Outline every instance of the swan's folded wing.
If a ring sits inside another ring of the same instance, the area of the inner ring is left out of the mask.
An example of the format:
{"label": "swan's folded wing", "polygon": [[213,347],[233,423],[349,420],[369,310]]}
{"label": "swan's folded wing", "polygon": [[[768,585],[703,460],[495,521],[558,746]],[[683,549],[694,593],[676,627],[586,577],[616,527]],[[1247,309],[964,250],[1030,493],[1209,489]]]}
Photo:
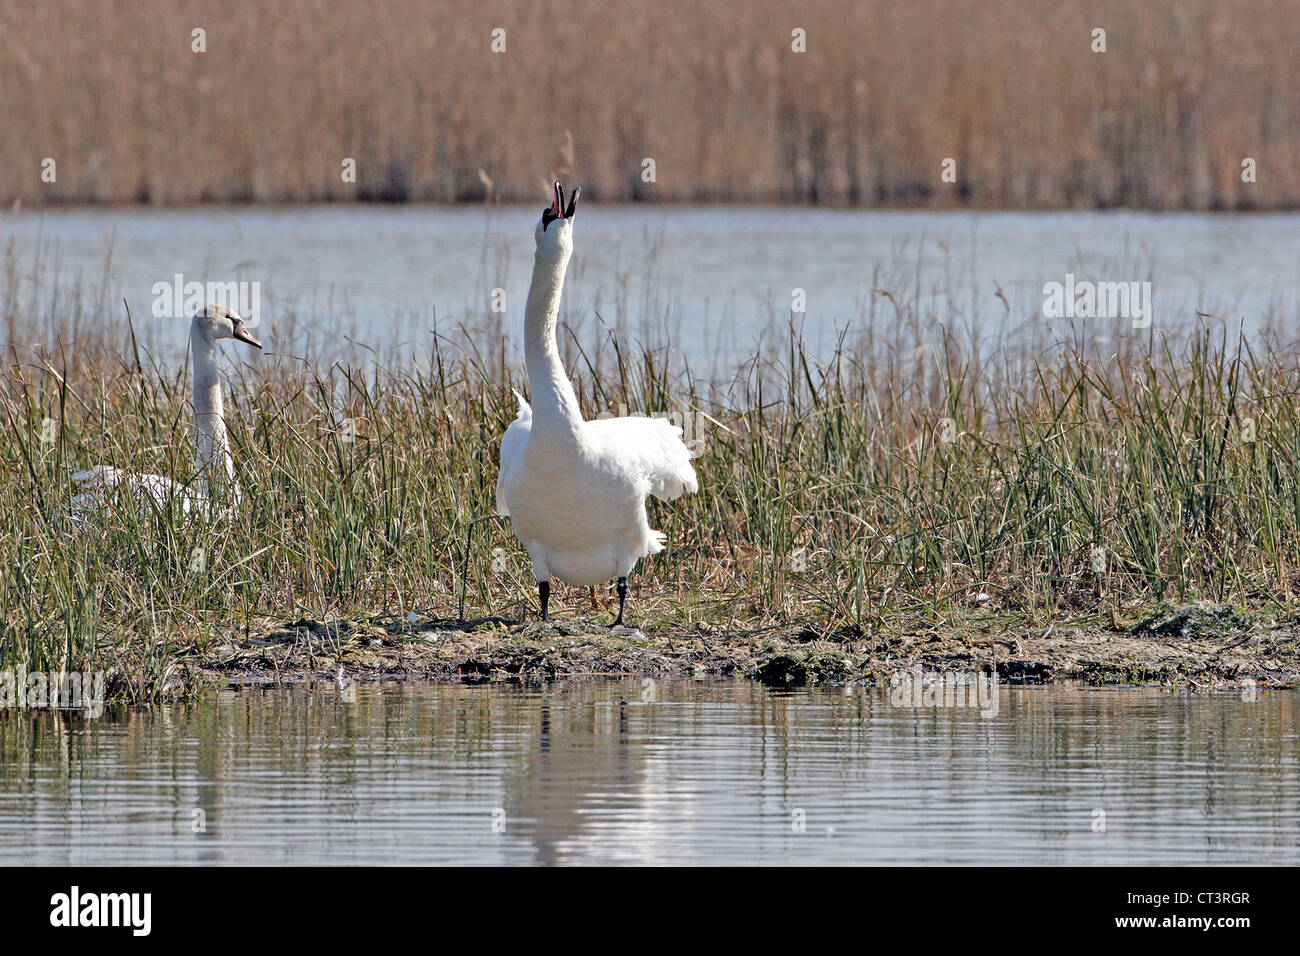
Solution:
{"label": "swan's folded wing", "polygon": [[71,500],[71,510],[75,516],[83,516],[106,505],[113,497],[119,488],[130,494],[139,505],[147,504],[160,509],[165,509],[173,499],[179,499],[187,513],[190,506],[190,495],[184,487],[163,476],[148,474],[137,474],[107,465],[96,465],[89,469],[77,472],[71,476],[82,488]]}
{"label": "swan's folded wing", "polygon": [[619,458],[629,464],[649,482],[649,493],[662,500],[674,499],[688,492],[693,493],[698,490],[698,480],[691,462],[691,453],[682,440],[682,429],[661,418],[630,416],[618,418],[598,419],[583,423],[592,436],[615,449]]}
{"label": "swan's folded wing", "polygon": [[500,457],[500,467],[496,491],[497,513],[502,516],[509,516],[509,511],[505,496],[504,487],[509,473],[520,461],[531,430],[531,408],[524,398],[516,390],[515,394],[519,404],[519,410],[516,418],[511,424],[503,436]]}

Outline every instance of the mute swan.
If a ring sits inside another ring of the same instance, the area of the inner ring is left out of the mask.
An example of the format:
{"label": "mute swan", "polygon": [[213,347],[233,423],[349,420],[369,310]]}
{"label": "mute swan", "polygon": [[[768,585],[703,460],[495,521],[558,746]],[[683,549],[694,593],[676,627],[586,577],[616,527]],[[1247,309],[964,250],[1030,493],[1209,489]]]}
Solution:
{"label": "mute swan", "polygon": [[178,503],[184,516],[207,516],[210,503],[216,492],[213,485],[220,485],[228,506],[237,506],[241,493],[235,478],[223,412],[221,382],[217,365],[217,340],[234,338],[261,349],[262,345],[248,330],[240,316],[226,306],[208,305],[193,317],[190,334],[190,350],[193,366],[193,401],[195,420],[197,487],[191,488],[160,475],[132,473],[103,463],[72,475],[83,490],[72,498],[70,511],[74,521],[81,522],[91,513],[103,507],[117,495],[125,493],[138,505],[166,510],[173,501]]}
{"label": "mute swan", "polygon": [[536,254],[525,314],[525,360],[533,398],[532,408],[517,392],[519,412],[502,439],[500,472],[496,489],[498,514],[509,517],[515,532],[527,549],[538,584],[542,620],[548,620],[551,575],[575,585],[594,586],[616,577],[620,611],[612,627],[623,631],[628,575],[639,559],[663,551],[663,533],[650,529],[645,508],[647,494],[667,501],[699,488],[681,430],[662,419],[627,417],[584,421],[573,389],[561,363],[556,343],[556,323],[565,273],[572,251],[573,222],[579,191],[576,187],[565,209],[563,186],[554,183],[554,199],[535,228]]}

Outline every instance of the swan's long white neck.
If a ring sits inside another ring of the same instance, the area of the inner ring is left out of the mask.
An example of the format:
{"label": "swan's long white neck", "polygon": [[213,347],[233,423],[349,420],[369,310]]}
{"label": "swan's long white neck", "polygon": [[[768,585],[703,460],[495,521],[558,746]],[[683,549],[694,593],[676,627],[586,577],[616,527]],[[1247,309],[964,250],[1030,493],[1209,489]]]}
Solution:
{"label": "swan's long white neck", "polygon": [[190,341],[193,366],[193,400],[195,419],[196,467],[206,495],[214,493],[217,486],[224,486],[236,502],[239,496],[224,416],[222,389],[217,363],[216,343],[196,326],[192,326]]}
{"label": "swan's long white neck", "polygon": [[582,420],[580,408],[571,383],[561,363],[556,341],[556,330],[560,298],[570,254],[566,251],[557,256],[543,254],[540,249],[536,256],[525,310],[525,356],[532,394],[533,429],[553,427],[575,433]]}

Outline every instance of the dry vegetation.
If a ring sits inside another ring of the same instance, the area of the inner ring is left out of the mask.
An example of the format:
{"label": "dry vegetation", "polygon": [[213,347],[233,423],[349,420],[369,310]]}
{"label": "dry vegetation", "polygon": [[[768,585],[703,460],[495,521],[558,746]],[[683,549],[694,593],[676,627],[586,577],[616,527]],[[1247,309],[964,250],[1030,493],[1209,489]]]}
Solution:
{"label": "dry vegetation", "polygon": [[[535,199],[547,177],[572,171],[593,198],[893,204],[976,204],[1033,207],[1280,208],[1300,202],[1300,5],[1293,0],[1138,2],[1070,0],[838,0],[656,3],[402,0],[331,4],[308,0],[197,2],[46,0],[0,8],[0,199],[83,202]],[[1090,30],[1107,28],[1108,53],[1090,52]],[[942,158],[957,159],[958,183],[939,182]],[[1242,157],[1258,160],[1258,183],[1241,183]],[[507,53],[489,51],[492,28],[507,29]],[[42,158],[57,159],[58,182],[40,182]],[[657,160],[658,182],[640,181],[643,156]],[[341,182],[342,158],[357,159],[358,182]],[[790,31],[807,30],[808,53],[792,53]],[[189,50],[194,27],[207,29],[207,53]]]}

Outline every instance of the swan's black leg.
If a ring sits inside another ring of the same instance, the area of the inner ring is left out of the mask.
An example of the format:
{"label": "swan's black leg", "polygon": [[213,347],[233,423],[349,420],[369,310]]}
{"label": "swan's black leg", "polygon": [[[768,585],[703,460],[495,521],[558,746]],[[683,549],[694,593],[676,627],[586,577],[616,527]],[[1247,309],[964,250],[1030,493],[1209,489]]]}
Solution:
{"label": "swan's black leg", "polygon": [[538,581],[538,587],[541,610],[541,620],[545,621],[549,621],[549,608],[550,586],[549,581]]}
{"label": "swan's black leg", "polygon": [[624,627],[624,612],[628,591],[628,583],[626,577],[619,577],[617,583],[617,591],[619,599],[619,609],[617,618],[610,627]]}

